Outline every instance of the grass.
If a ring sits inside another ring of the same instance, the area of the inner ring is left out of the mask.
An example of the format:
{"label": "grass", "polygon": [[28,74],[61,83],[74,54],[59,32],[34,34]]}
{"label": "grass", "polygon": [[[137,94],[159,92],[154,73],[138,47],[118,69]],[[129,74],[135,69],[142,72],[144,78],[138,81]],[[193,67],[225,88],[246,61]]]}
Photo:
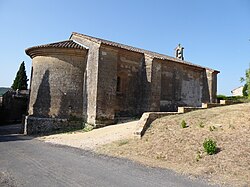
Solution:
{"label": "grass", "polygon": [[92,131],[94,127],[92,125],[85,123],[85,125],[83,129],[82,130],[83,132],[87,132]]}
{"label": "grass", "polygon": [[[250,137],[250,103],[239,104],[196,111],[180,115],[169,116],[155,120],[151,125],[151,127],[141,139],[132,139],[125,143],[116,143],[108,144],[99,148],[98,152],[109,155],[131,159],[150,166],[157,167],[168,168],[180,173],[190,175],[196,177],[202,177],[208,179],[211,183],[228,184],[235,186],[247,186],[250,182],[250,145],[249,141]],[[203,143],[206,138],[210,138],[216,142],[220,149],[214,155],[208,155],[203,148]],[[184,129],[180,128],[180,123],[184,118],[189,127]]]}
{"label": "grass", "polygon": [[129,142],[129,140],[121,140],[119,141],[118,142],[118,146],[122,146],[128,144]]}
{"label": "grass", "polygon": [[[77,132],[87,132],[92,131],[94,127],[91,125],[84,122],[78,122],[82,124],[83,125],[80,125],[76,126],[78,127],[72,126],[69,125],[69,127],[65,129],[55,131],[51,133],[48,134],[72,134],[73,134]],[[48,135],[46,134],[41,134],[44,135]]]}

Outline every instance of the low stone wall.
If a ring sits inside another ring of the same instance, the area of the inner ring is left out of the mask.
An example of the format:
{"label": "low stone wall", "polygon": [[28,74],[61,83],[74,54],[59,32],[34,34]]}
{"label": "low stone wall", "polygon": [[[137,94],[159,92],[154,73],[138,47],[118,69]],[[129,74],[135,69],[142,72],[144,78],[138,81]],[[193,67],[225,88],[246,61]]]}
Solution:
{"label": "low stone wall", "polygon": [[158,118],[170,115],[175,115],[180,113],[177,112],[146,112],[145,114],[144,112],[138,123],[136,131],[135,130],[135,134],[138,138],[139,137],[143,136],[147,129],[154,120]]}
{"label": "low stone wall", "polygon": [[137,128],[134,134],[135,134],[135,136],[140,138],[141,137],[145,134],[146,131],[149,127],[152,122],[158,118],[164,117],[164,116],[181,114],[197,110],[205,109],[215,107],[228,105],[232,104],[236,104],[227,100],[221,100],[220,103],[202,103],[202,107],[178,107],[178,112],[149,112],[143,113],[143,114],[138,123]]}
{"label": "low stone wall", "polygon": [[214,107],[223,106],[219,103],[202,103],[202,108],[210,108]]}
{"label": "low stone wall", "polygon": [[220,104],[223,105],[227,105],[236,104],[238,103],[231,100],[220,100]]}
{"label": "low stone wall", "polygon": [[75,129],[79,129],[83,128],[83,122],[81,121],[70,121],[66,119],[50,118],[39,118],[30,116],[26,116],[25,119],[23,126],[23,130],[25,135],[32,135],[47,134],[51,134],[60,131],[65,131]]}
{"label": "low stone wall", "polygon": [[197,110],[204,109],[200,107],[178,107],[178,113],[185,113]]}

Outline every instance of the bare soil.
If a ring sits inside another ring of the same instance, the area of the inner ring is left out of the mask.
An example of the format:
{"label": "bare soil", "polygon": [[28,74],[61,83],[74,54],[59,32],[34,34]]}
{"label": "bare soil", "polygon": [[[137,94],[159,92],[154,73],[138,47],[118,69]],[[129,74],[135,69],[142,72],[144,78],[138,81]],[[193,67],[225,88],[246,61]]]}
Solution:
{"label": "bare soil", "polygon": [[[201,110],[179,115],[169,116],[155,120],[142,138],[138,139],[129,138],[116,141],[112,143],[100,146],[96,151],[99,153],[131,159],[150,166],[168,168],[180,173],[189,175],[195,177],[204,177],[212,183],[216,183],[237,186],[250,186],[250,103],[240,104]],[[211,138],[217,142],[218,150],[217,154],[209,155],[203,150],[203,143],[206,138]],[[187,128],[181,128],[181,120],[185,120],[188,126]]]}

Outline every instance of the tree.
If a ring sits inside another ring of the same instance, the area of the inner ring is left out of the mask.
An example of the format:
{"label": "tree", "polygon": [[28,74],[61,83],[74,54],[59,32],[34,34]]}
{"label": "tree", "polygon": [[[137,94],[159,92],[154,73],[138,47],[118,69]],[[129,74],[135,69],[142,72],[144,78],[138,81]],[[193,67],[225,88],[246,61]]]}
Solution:
{"label": "tree", "polygon": [[28,85],[27,82],[28,81],[26,73],[24,61],[21,64],[17,73],[14,81],[11,88],[14,90],[18,90],[16,89],[23,90],[27,90]]}
{"label": "tree", "polygon": [[243,82],[245,82],[245,84],[243,88],[243,89],[242,93],[243,91],[243,96],[247,96],[249,100],[250,98],[250,67],[246,70],[245,74],[245,78],[243,77],[241,77],[240,81]]}

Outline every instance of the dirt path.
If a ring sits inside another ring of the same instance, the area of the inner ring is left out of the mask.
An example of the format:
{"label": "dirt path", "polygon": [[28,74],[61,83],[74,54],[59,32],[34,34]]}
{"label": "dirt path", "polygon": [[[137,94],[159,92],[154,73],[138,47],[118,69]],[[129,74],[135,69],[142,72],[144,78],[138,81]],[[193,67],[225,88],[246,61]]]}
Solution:
{"label": "dirt path", "polygon": [[49,143],[65,145],[84,149],[93,150],[97,147],[117,140],[130,138],[132,137],[134,132],[135,132],[136,125],[138,121],[130,121],[132,122],[128,122],[114,125],[98,129],[95,129],[89,132],[81,132],[67,133],[52,135],[40,137],[38,139]]}

